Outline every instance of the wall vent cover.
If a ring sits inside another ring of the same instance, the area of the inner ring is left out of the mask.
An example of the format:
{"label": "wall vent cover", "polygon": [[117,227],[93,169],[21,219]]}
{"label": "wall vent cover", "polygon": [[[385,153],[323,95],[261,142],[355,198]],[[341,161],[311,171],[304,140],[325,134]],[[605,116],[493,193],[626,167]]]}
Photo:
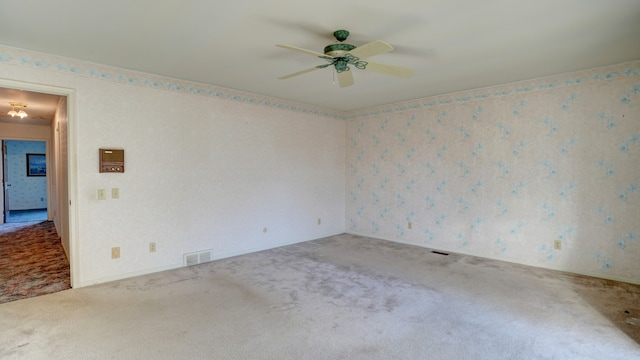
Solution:
{"label": "wall vent cover", "polygon": [[211,249],[205,250],[197,252],[189,253],[184,254],[183,258],[184,260],[184,266],[190,266],[208,262],[212,261],[212,251]]}

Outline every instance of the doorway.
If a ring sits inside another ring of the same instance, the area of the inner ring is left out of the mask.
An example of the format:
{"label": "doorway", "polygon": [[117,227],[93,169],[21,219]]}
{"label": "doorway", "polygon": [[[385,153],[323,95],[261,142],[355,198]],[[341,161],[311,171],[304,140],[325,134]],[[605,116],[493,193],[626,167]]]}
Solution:
{"label": "doorway", "polygon": [[[59,237],[58,243],[60,243],[69,262],[67,266],[70,271],[69,277],[71,288],[80,284],[77,271],[77,245],[75,238],[74,224],[76,219],[75,192],[75,133],[72,124],[75,111],[75,91],[71,89],[0,79],[0,140],[9,141],[44,143],[45,150],[34,150],[28,153],[33,157],[34,168],[29,177],[31,181],[39,174],[41,179],[46,179],[45,191],[35,198],[39,204],[24,206],[16,211],[12,198],[13,196],[10,189],[6,200],[4,191],[0,191],[0,202],[1,210],[0,223],[4,223],[6,212],[9,212],[9,223],[0,226],[21,226],[21,223],[12,223],[13,211],[22,212],[17,215],[33,216],[27,212],[37,213],[38,219],[45,218],[43,224],[48,224]],[[27,104],[26,110],[29,115],[23,119],[17,118],[11,119],[1,107],[7,101],[18,101]],[[27,153],[19,156],[24,159],[23,168],[17,171],[29,173]],[[4,183],[4,164],[0,169],[0,176]],[[12,172],[11,163],[7,172]]]}
{"label": "doorway", "polygon": [[4,203],[2,215],[5,223],[44,221],[48,220],[48,201],[46,161],[46,141],[2,140],[2,158],[4,179],[3,183],[4,191]]}

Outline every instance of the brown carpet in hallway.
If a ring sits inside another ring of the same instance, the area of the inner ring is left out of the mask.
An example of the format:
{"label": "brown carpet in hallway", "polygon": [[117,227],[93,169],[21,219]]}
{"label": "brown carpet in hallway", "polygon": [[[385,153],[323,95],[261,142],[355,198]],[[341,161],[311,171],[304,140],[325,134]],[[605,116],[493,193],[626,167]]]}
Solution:
{"label": "brown carpet in hallway", "polygon": [[42,222],[14,223],[0,225],[0,303],[13,301],[56,292],[70,288],[70,274],[69,263],[53,223],[49,221]]}

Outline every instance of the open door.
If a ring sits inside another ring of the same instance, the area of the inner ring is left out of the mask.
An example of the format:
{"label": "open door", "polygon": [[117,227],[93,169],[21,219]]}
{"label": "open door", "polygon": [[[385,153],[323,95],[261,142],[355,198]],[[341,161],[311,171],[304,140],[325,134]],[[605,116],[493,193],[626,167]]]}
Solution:
{"label": "open door", "polygon": [[7,180],[5,174],[7,173],[6,168],[6,145],[4,139],[1,142],[2,167],[0,170],[0,180],[2,183],[2,192],[0,195],[0,203],[2,214],[2,218],[0,223],[6,223],[6,214],[5,210],[7,207],[6,203],[7,199],[7,183],[6,185]]}

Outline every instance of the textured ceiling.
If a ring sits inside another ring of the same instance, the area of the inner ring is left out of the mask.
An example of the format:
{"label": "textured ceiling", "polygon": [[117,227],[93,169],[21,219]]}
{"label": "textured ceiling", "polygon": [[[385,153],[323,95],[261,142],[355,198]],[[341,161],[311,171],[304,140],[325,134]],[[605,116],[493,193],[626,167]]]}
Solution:
{"label": "textured ceiling", "polygon": [[[392,103],[640,59],[640,0],[495,0],[419,1],[397,0],[341,1],[331,0],[309,2],[274,0],[262,3],[253,1],[185,0],[177,1],[131,0],[91,1],[65,0],[0,0],[4,11],[0,12],[0,44],[11,46],[261,94],[342,111]],[[415,69],[415,76],[407,79],[354,69],[355,85],[343,89],[335,84],[331,67],[284,80],[277,80],[279,76],[325,63],[311,55],[275,47],[278,42],[321,52],[324,46],[334,42],[331,33],[338,29],[347,29],[352,33],[347,42],[358,46],[375,39],[386,41],[395,47],[396,51],[375,56],[371,60]]]}

